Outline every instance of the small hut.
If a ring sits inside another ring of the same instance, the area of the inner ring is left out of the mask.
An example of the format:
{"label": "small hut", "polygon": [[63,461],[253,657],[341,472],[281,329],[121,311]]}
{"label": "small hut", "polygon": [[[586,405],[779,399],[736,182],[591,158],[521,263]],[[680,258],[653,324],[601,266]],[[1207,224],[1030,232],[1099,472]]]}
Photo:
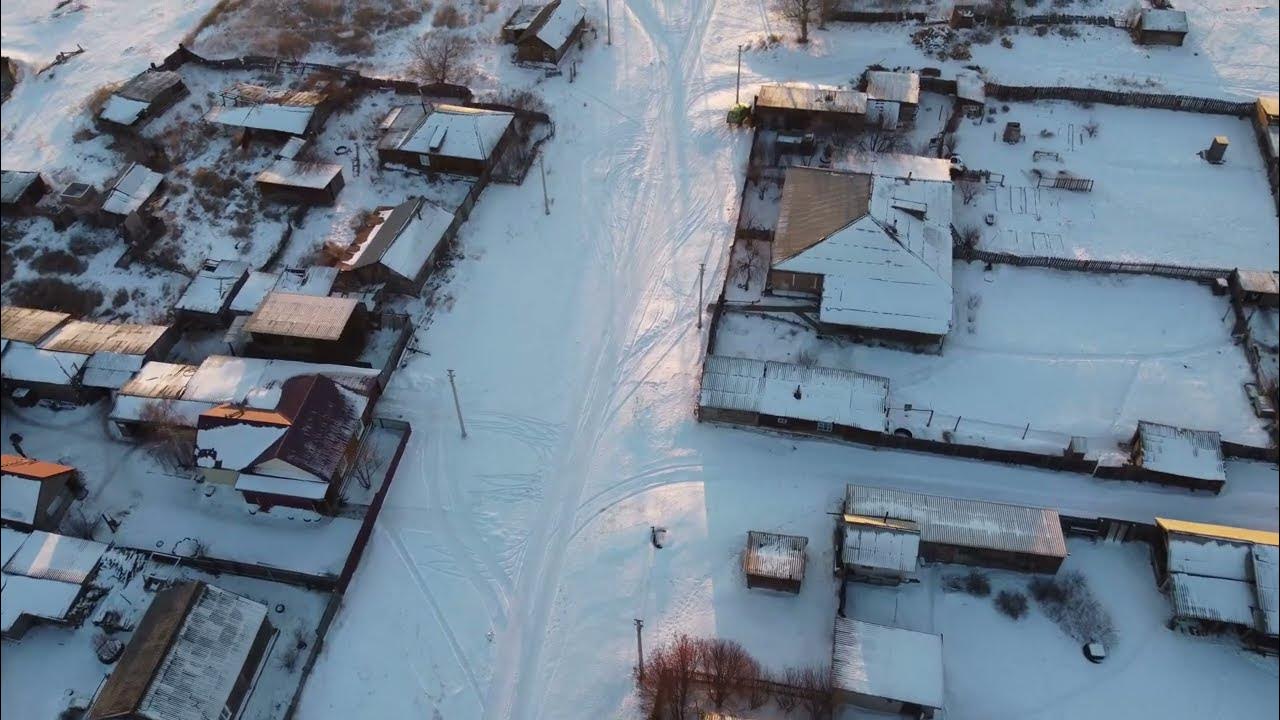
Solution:
{"label": "small hut", "polygon": [[515,41],[517,59],[528,62],[558,63],[567,51],[580,37],[586,26],[586,10],[576,1],[555,0],[541,8]]}
{"label": "small hut", "polygon": [[759,531],[749,531],[742,557],[742,566],[749,588],[761,587],[773,590],[799,594],[805,571],[807,538]]}
{"label": "small hut", "polygon": [[1189,29],[1186,12],[1175,10],[1145,9],[1141,12],[1135,32],[1136,38],[1139,44],[1148,45],[1160,45],[1181,46]]}
{"label": "small hut", "polygon": [[147,70],[133,78],[109,97],[97,116],[98,120],[110,127],[127,128],[139,126],[151,118],[161,114],[189,92],[178,73],[171,71]]}
{"label": "small hut", "polygon": [[322,297],[276,291],[269,294],[260,306],[247,320],[243,328],[250,334],[255,351],[267,357],[325,362],[348,362],[357,358],[363,349],[368,320],[362,303],[352,298]]}
{"label": "small hut", "polygon": [[0,182],[0,206],[7,212],[27,212],[33,209],[38,202],[48,191],[49,187],[40,173],[31,171],[4,170]]}
{"label": "small hut", "polygon": [[332,205],[345,183],[341,165],[318,162],[306,162],[280,158],[256,177],[256,183],[264,198],[293,203],[316,205]]}

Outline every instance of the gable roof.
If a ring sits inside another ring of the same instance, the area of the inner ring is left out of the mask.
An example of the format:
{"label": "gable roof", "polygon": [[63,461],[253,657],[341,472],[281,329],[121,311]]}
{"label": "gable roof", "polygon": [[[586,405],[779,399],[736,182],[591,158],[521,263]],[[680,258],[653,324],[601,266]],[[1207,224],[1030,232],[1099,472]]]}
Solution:
{"label": "gable roof", "polygon": [[40,172],[12,170],[5,169],[0,174],[0,201],[6,204],[16,203],[21,196],[34,183],[41,179]]}
{"label": "gable roof", "polygon": [[870,206],[872,189],[872,177],[866,174],[836,172],[818,169],[793,166],[786,169],[778,219],[774,236],[772,261],[774,265],[795,256],[818,243],[834,232],[867,214]]}
{"label": "gable roof", "polygon": [[72,467],[52,462],[33,459],[18,455],[4,454],[0,456],[0,473],[38,480],[46,480],[76,470]]}
{"label": "gable roof", "polygon": [[68,313],[5,305],[0,308],[0,338],[33,344],[37,343],[55,329],[71,317]]}
{"label": "gable roof", "polygon": [[41,350],[89,355],[99,352],[109,352],[133,355],[145,355],[151,352],[155,347],[170,331],[169,326],[119,323],[103,323],[80,320],[73,320],[64,324],[39,344]]}
{"label": "gable roof", "polygon": [[245,327],[248,332],[253,333],[332,341],[340,339],[350,322],[358,304],[356,298],[322,297],[277,291],[269,294],[259,307],[250,317]]}
{"label": "gable roof", "polygon": [[1148,8],[1141,11],[1141,29],[1146,31],[1163,32],[1178,32],[1187,33],[1189,28],[1186,12],[1182,11],[1169,9],[1158,9]]}
{"label": "gable roof", "polygon": [[252,267],[247,261],[224,259],[219,260],[207,259],[190,283],[175,306],[177,310],[207,314],[218,314],[225,311]]}
{"label": "gable roof", "polygon": [[361,230],[348,250],[348,257],[339,263],[338,270],[348,270],[380,264],[401,277],[414,280],[438,246],[454,220],[453,214],[421,198],[413,198],[393,208],[380,208],[377,222]]}
{"label": "gable roof", "polygon": [[942,708],[944,700],[943,637],[939,635],[871,623],[837,616],[835,620],[832,665],[832,686],[837,690],[900,702],[912,703],[931,708]]}
{"label": "gable roof", "polygon": [[514,119],[514,114],[507,112],[439,103],[409,131],[403,137],[395,147],[403,152],[478,160],[487,160],[490,156]]}
{"label": "gable roof", "polygon": [[912,104],[918,104],[920,92],[920,75],[915,72],[905,72],[868,70],[866,74],[867,85],[866,94],[871,99]]}
{"label": "gable roof", "polygon": [[343,462],[345,453],[361,427],[365,402],[360,396],[339,386],[331,379],[317,374],[292,378],[285,383],[277,410],[292,421],[285,433],[246,468],[265,475],[258,467],[269,461],[277,459],[327,480],[332,480]]}
{"label": "gable roof", "polygon": [[177,72],[149,69],[135,76],[116,91],[115,95],[133,100],[149,103],[153,101],[163,93],[176,86],[182,84],[181,76]]}
{"label": "gable roof", "polygon": [[540,42],[549,48],[557,50],[564,46],[572,36],[574,31],[585,19],[586,11],[579,3],[556,0],[541,9],[518,40],[517,45],[532,41]]}
{"label": "gable roof", "polygon": [[141,208],[157,191],[163,180],[163,175],[137,163],[132,163],[108,190],[101,209],[105,212],[124,216]]}
{"label": "gable roof", "polygon": [[326,188],[342,175],[342,166],[333,163],[298,161],[284,158],[280,158],[256,176],[256,182],[264,184],[322,190]]}

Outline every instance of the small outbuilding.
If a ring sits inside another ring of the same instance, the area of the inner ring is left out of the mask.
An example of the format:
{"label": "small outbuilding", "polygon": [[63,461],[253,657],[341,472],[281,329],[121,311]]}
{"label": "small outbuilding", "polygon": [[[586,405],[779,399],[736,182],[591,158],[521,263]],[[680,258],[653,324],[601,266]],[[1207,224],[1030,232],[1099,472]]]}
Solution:
{"label": "small outbuilding", "polygon": [[147,236],[150,215],[149,208],[164,182],[164,176],[138,163],[131,163],[109,187],[102,197],[101,212],[108,221],[124,225],[127,237],[133,242],[141,242]]}
{"label": "small outbuilding", "polygon": [[264,198],[293,203],[315,205],[332,205],[345,183],[341,165],[331,163],[298,161],[289,159],[278,159],[256,177],[256,183]]}
{"label": "small outbuilding", "polygon": [[810,130],[848,132],[859,130],[865,122],[867,110],[867,95],[857,90],[840,87],[791,83],[761,85],[754,99],[752,113],[757,126],[769,129],[806,131]]}
{"label": "small outbuilding", "polygon": [[1148,45],[1162,45],[1181,46],[1189,29],[1186,12],[1177,10],[1148,8],[1141,11],[1135,31],[1135,36],[1139,44]]}
{"label": "small outbuilding", "polygon": [[223,105],[213,107],[204,116],[204,121],[240,129],[247,139],[254,135],[280,140],[293,136],[311,136],[320,130],[332,110],[333,100],[327,81],[320,81],[305,89],[281,91],[240,82],[222,93]]}
{"label": "small outbuilding", "polygon": [[1244,270],[1236,269],[1231,274],[1229,282],[1233,292],[1240,302],[1271,308],[1280,307],[1280,272],[1260,270]]}
{"label": "small outbuilding", "polygon": [[913,123],[917,114],[920,97],[920,75],[915,72],[868,70],[865,74],[867,105],[866,121],[869,126],[895,129],[901,125]]}
{"label": "small outbuilding", "polygon": [[230,308],[231,302],[244,284],[252,269],[251,265],[245,261],[224,259],[220,260],[207,259],[187,287],[174,308],[178,325],[182,327],[195,327],[214,328],[224,326],[230,322]]}
{"label": "small outbuilding", "polygon": [[146,70],[130,80],[109,97],[98,114],[98,120],[110,127],[127,128],[136,127],[161,114],[189,92],[178,73],[172,71]]}
{"label": "small outbuilding", "polygon": [[931,718],[944,706],[943,636],[840,617],[836,617],[831,667],[831,684],[837,704],[920,718]]}
{"label": "small outbuilding", "polygon": [[356,298],[322,297],[277,291],[271,293],[248,319],[244,328],[250,335],[255,353],[274,358],[328,362],[346,362],[354,360],[362,352],[367,328],[367,316],[363,306]]}
{"label": "small outbuilding", "polygon": [[1219,492],[1226,482],[1225,464],[1219,432],[1183,428],[1141,420],[1132,441],[1131,463],[1137,479]]}
{"label": "small outbuilding", "polygon": [[0,521],[23,529],[55,530],[73,500],[73,488],[79,485],[78,472],[74,467],[52,462],[37,460],[18,455],[2,454],[0,458]]}
{"label": "small outbuilding", "polygon": [[760,531],[748,531],[747,542],[742,555],[742,566],[748,588],[758,587],[796,594],[800,592],[806,565],[807,537],[786,535]]}
{"label": "small outbuilding", "polygon": [[103,543],[36,530],[28,534],[6,526],[0,529],[0,547],[3,551],[3,597],[0,603],[0,636],[12,640],[20,639],[31,626],[38,624],[72,624],[83,618],[84,606],[80,601],[88,592],[101,560],[108,548]]}
{"label": "small outbuilding", "polygon": [[425,171],[486,178],[516,136],[514,113],[446,104],[433,105],[411,104],[393,108],[380,125],[382,135],[377,147],[380,164],[397,165]]}
{"label": "small outbuilding", "polygon": [[351,245],[338,251],[339,259],[336,267],[342,277],[348,276],[365,285],[384,284],[389,291],[415,295],[420,292],[433,266],[452,241],[460,224],[460,217],[422,198],[412,198],[400,205],[379,207],[358,231]]}
{"label": "small outbuilding", "polygon": [[86,720],[190,720],[194,718],[234,718],[253,689],[258,670],[274,634],[265,605],[201,581],[179,583],[156,594],[115,667],[101,688],[85,716]]}
{"label": "small outbuilding", "polygon": [[306,268],[286,268],[277,272],[255,271],[251,272],[230,303],[229,310],[234,316],[251,315],[258,309],[269,294],[276,291],[321,297],[329,296],[339,274],[337,268],[325,266],[311,266]]}
{"label": "small outbuilding", "polygon": [[14,213],[29,212],[50,189],[40,172],[27,171],[3,170],[0,174],[0,206],[6,212]]}
{"label": "small outbuilding", "polygon": [[921,536],[919,526],[915,521],[890,518],[877,518],[845,514],[840,529],[841,539],[840,562],[845,578],[874,584],[897,585],[911,577],[916,571]]}
{"label": "small outbuilding", "polygon": [[[540,62],[557,64],[573,44],[580,38],[586,27],[586,12],[584,7],[575,0],[555,0],[538,9],[523,31],[515,39],[517,59],[526,62]],[[520,9],[504,29],[504,35],[509,29],[523,21],[519,19]]]}

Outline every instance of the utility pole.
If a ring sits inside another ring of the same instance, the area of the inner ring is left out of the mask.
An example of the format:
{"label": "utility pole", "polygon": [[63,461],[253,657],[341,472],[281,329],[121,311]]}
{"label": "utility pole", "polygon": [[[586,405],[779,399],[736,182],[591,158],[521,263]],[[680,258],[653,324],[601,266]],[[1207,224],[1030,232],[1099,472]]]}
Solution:
{"label": "utility pole", "polygon": [[740,104],[740,90],[741,68],[741,60],[743,45],[739,44],[738,46],[737,67],[737,73],[735,85],[735,106]]}
{"label": "utility pole", "polygon": [[542,186],[544,197],[544,212],[547,216],[550,214],[549,205],[549,199],[545,179],[545,169],[542,156],[540,154],[539,159],[539,163]]}
{"label": "utility pole", "polygon": [[447,372],[451,387],[462,438],[466,439],[467,435],[461,411],[456,387],[454,370],[448,368]]}
{"label": "utility pole", "polygon": [[705,263],[700,263],[699,270],[698,297],[699,296],[697,312],[697,328],[701,331],[703,323],[702,317],[704,312],[703,287],[704,283]]}
{"label": "utility pole", "polygon": [[634,620],[636,631],[638,659],[638,673],[641,680],[644,678],[644,668],[643,651],[641,633],[643,626],[643,620],[637,618]]}
{"label": "utility pole", "polygon": [[609,0],[606,0],[606,10],[607,32],[607,39],[606,44],[611,46],[611,5]]}

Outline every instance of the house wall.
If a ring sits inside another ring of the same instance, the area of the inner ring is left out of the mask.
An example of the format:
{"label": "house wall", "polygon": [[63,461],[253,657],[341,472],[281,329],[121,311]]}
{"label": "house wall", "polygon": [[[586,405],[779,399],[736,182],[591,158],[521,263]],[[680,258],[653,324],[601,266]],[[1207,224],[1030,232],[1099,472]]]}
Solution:
{"label": "house wall", "polygon": [[746,574],[747,588],[762,588],[795,594],[800,592],[802,581],[793,581],[757,575]]}
{"label": "house wall", "polygon": [[227,701],[227,707],[230,712],[229,717],[235,718],[236,714],[252,686],[255,677],[276,632],[268,620],[264,619],[263,623],[258,632],[243,666],[238,674]]}
{"label": "house wall", "polygon": [[256,181],[257,187],[264,198],[275,201],[311,205],[331,205],[335,202],[337,194],[345,186],[343,176],[339,173],[324,189],[296,187]]}
{"label": "house wall", "polygon": [[330,483],[328,495],[320,500],[312,500],[285,495],[245,491],[240,491],[246,502],[268,509],[275,507],[288,507],[311,511],[320,514],[331,514],[335,504],[334,498],[336,485]]}
{"label": "house wall", "polygon": [[946,336],[897,330],[841,325],[820,322],[822,334],[847,337],[861,343],[878,343],[886,346],[935,353],[941,352]]}
{"label": "house wall", "polygon": [[220,485],[233,486],[239,477],[239,471],[233,469],[221,468],[200,468],[201,475],[207,482]]}
{"label": "house wall", "polygon": [[772,290],[782,292],[799,292],[810,293],[820,296],[822,291],[822,276],[817,274],[801,273],[778,270],[770,270],[767,277],[767,287]]}
{"label": "house wall", "polygon": [[73,495],[69,487],[69,480],[74,473],[66,473],[59,476],[42,481],[37,506],[34,527],[39,530],[56,531],[61,519],[66,513],[74,499]]}
{"label": "house wall", "polygon": [[759,414],[751,411],[699,407],[698,412],[699,420],[710,422],[722,422],[755,426],[759,423]]}
{"label": "house wall", "polygon": [[881,568],[874,568],[862,565],[845,563],[845,567],[849,577],[852,580],[870,584],[894,586],[902,583],[905,578],[904,574],[892,570]]}
{"label": "house wall", "polygon": [[1037,555],[981,548],[973,548],[932,543],[921,541],[920,546],[920,557],[927,562],[941,562],[1036,573],[1055,574],[1059,569],[1064,558]]}
{"label": "house wall", "polygon": [[1138,39],[1140,44],[1151,45],[1160,45],[1181,46],[1185,37],[1185,33],[1177,32],[1155,31],[1140,29],[1138,33]]}
{"label": "house wall", "polygon": [[803,110],[784,108],[763,107],[756,105],[752,110],[757,126],[770,129],[787,130],[802,130],[850,132],[860,130],[865,124],[865,115],[849,113]]}
{"label": "house wall", "polygon": [[531,38],[517,45],[516,56],[518,60],[529,62],[544,62],[558,64],[570,47],[577,43],[585,28],[585,18],[572,31],[564,44],[557,48],[553,48],[535,38]]}

